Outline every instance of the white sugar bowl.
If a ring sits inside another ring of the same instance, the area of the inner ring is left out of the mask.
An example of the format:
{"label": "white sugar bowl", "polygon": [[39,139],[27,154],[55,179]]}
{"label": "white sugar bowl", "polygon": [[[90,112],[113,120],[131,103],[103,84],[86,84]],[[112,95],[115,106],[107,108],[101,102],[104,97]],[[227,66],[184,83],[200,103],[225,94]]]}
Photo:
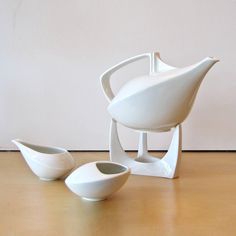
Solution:
{"label": "white sugar bowl", "polygon": [[43,146],[36,145],[25,142],[18,139],[12,140],[12,141],[20,150],[25,160],[35,175],[36,175],[42,180],[48,181],[55,180],[64,176],[70,172],[75,166],[75,162],[73,158],[68,151],[62,148]]}
{"label": "white sugar bowl", "polygon": [[74,171],[66,178],[65,182],[69,189],[76,194],[87,200],[94,201],[99,201],[105,199],[120,189],[124,184],[128,178],[130,174],[130,169],[123,165],[116,163],[108,161],[98,161],[94,162],[88,163],[81,166]]}

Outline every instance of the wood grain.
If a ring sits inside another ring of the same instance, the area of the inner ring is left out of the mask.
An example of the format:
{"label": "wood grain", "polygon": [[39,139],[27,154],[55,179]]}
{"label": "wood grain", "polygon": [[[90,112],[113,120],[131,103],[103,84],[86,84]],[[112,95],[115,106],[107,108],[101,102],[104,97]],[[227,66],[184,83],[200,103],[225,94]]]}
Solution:
{"label": "wood grain", "polygon": [[[32,235],[37,236],[54,236],[66,235],[70,236],[129,235],[141,236],[164,235],[236,235],[236,153],[184,153],[180,174],[180,178],[173,180],[141,176],[131,176],[123,188],[109,199],[101,202],[88,202],[79,198],[67,189],[63,180],[48,182],[40,181],[30,170],[19,152],[0,152],[0,235],[9,236],[15,235],[20,236]],[[71,153],[76,159],[78,166],[84,163],[96,160],[108,159],[108,153],[80,153]]]}

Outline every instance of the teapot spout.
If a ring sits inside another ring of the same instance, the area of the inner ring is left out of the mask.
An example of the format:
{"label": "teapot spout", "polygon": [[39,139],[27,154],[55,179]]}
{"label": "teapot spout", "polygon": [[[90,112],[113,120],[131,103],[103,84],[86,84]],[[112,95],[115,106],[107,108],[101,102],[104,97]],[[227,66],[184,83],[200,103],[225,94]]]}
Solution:
{"label": "teapot spout", "polygon": [[209,56],[209,57],[206,58],[206,59],[214,62],[215,63],[220,61],[220,60],[214,57]]}
{"label": "teapot spout", "polygon": [[202,61],[205,62],[206,66],[209,67],[208,70],[216,63],[220,61],[216,58],[214,57],[207,57]]}
{"label": "teapot spout", "polygon": [[200,62],[195,64],[194,66],[193,64],[193,72],[194,70],[196,74],[195,74],[200,80],[204,78],[207,73],[215,63],[219,62],[219,60],[213,57],[207,57],[201,61]]}

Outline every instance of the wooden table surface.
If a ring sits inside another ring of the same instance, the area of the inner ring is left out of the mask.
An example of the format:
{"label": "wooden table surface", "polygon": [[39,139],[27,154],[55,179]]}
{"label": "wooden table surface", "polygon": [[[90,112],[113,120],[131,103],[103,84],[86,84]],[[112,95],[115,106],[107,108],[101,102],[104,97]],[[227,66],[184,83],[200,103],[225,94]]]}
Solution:
{"label": "wooden table surface", "polygon": [[[63,235],[74,236],[106,236],[127,235],[131,236],[176,235],[186,236],[203,235],[221,236],[236,235],[236,153],[184,153],[182,160],[180,172],[180,178],[174,180],[132,175],[121,190],[107,200],[99,202],[89,202],[81,199],[67,189],[63,180],[47,182],[39,180],[29,169],[19,152],[0,152],[0,236],[59,236]],[[72,154],[75,158],[78,166],[89,161],[108,159],[108,153],[84,153],[78,152]]]}

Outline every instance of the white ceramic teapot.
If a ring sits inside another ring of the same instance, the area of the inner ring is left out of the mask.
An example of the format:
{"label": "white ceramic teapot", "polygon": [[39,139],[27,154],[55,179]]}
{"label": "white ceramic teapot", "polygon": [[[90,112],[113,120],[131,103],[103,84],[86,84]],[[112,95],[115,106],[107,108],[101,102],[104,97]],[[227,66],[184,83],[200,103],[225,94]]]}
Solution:
{"label": "white ceramic teapot", "polygon": [[[121,163],[130,167],[133,174],[150,175],[171,178],[178,176],[178,163],[181,151],[181,124],[187,117],[191,109],[200,85],[207,72],[218,60],[212,57],[208,57],[197,63],[183,68],[176,68],[165,63],[161,59],[159,53],[147,53],[126,60],[111,68],[102,74],[101,79],[102,88],[109,102],[108,110],[112,118],[110,142],[110,154],[111,160]],[[149,75],[138,77],[133,79],[122,87],[115,97],[110,86],[110,79],[112,74],[120,68],[143,58],[149,58],[150,62],[150,71]],[[175,130],[171,145],[167,154],[161,159],[154,158],[149,155],[147,149],[147,132],[163,132],[168,131],[172,128],[175,128]],[[117,132],[117,122],[127,127],[141,132],[138,157],[134,160],[127,156],[120,144]]]}

